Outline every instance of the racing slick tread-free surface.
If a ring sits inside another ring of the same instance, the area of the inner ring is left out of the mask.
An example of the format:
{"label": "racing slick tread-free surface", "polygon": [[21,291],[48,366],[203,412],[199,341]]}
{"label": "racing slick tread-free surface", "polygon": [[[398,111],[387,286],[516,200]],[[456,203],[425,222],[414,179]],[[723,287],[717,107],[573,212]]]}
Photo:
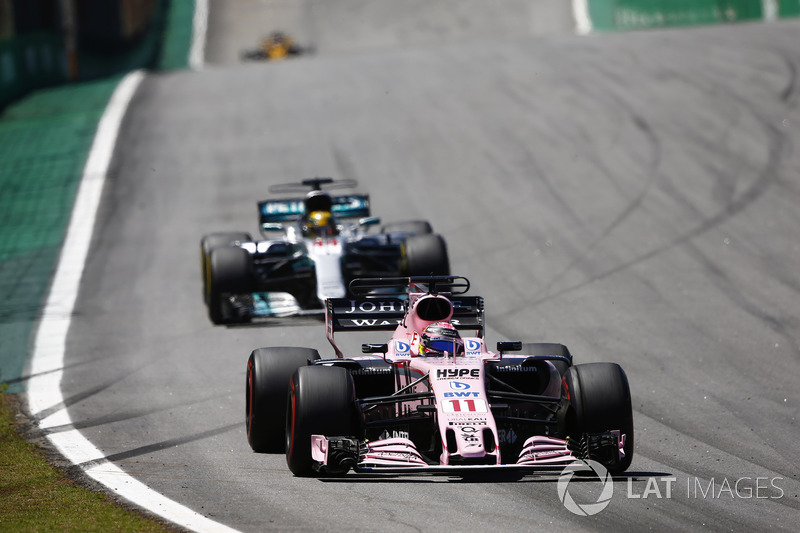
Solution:
{"label": "racing slick tread-free surface", "polygon": [[251,258],[249,253],[242,248],[234,246],[223,246],[212,250],[209,257],[207,282],[208,290],[208,311],[210,320],[216,324],[224,324],[239,321],[237,317],[232,316],[229,305],[225,298],[225,294],[243,294],[251,292],[253,284],[251,278]]}
{"label": "racing slick tread-free surface", "polygon": [[243,242],[247,242],[253,240],[249,233],[239,232],[227,232],[225,233],[215,233],[204,236],[201,240],[200,249],[201,247],[201,267],[203,287],[203,294],[205,303],[208,304],[209,300],[209,260],[211,252],[216,247],[227,246],[236,241]]}
{"label": "racing slick tread-free surface", "polygon": [[430,234],[433,232],[431,224],[427,221],[423,220],[413,220],[411,221],[405,221],[389,223],[386,224],[381,227],[381,233],[402,232],[406,232],[421,235],[426,234]]}
{"label": "racing slick tread-free surface", "polygon": [[565,381],[570,399],[570,411],[567,415],[567,433],[574,438],[587,433],[599,433],[611,430],[618,430],[626,436],[624,446],[625,456],[618,465],[606,465],[612,474],[623,472],[629,467],[633,458],[634,438],[634,431],[630,390],[626,374],[618,364],[601,362],[581,364],[570,367],[565,376]]}
{"label": "racing slick tread-free surface", "polygon": [[406,241],[405,246],[408,274],[412,276],[423,275],[450,275],[450,270],[449,261],[446,244],[442,236],[437,234],[424,234],[422,235],[411,235]]}
{"label": "racing slick tread-free surface", "polygon": [[297,476],[311,476],[315,474],[311,457],[311,436],[315,434],[330,436],[355,436],[357,428],[355,416],[355,391],[352,377],[346,369],[339,367],[307,366],[299,368],[292,377],[289,387],[289,402],[286,429],[286,457],[289,468]]}
{"label": "racing slick tread-free surface", "polygon": [[284,435],[287,408],[287,393],[289,386],[289,379],[296,370],[312,361],[320,359],[318,351],[314,349],[293,347],[258,348],[252,352],[247,362],[246,401],[245,417],[248,441],[252,449],[257,452],[265,452],[280,453],[284,451],[285,440]]}

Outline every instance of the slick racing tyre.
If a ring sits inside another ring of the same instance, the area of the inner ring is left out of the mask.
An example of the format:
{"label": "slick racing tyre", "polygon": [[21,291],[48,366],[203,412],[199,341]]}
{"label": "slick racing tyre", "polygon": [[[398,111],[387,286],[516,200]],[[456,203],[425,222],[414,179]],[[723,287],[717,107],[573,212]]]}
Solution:
{"label": "slick racing tyre", "polygon": [[207,301],[209,317],[214,324],[226,324],[249,320],[249,317],[239,317],[234,313],[227,296],[230,295],[251,293],[253,288],[252,273],[252,258],[248,251],[237,246],[223,246],[211,250],[208,261],[206,277],[206,283]]}
{"label": "slick racing tyre", "polygon": [[314,349],[294,347],[275,347],[273,348],[260,348],[253,351],[248,359],[246,381],[246,407],[245,418],[248,442],[255,452],[279,453],[284,451],[285,441],[284,435],[287,407],[287,394],[290,378],[296,370],[320,358],[318,351]]}
{"label": "slick racing tyre", "polygon": [[235,242],[248,242],[252,241],[251,234],[244,232],[227,232],[223,233],[216,233],[205,235],[201,240],[200,246],[201,248],[201,269],[203,288],[204,303],[208,304],[208,290],[207,286],[209,257],[212,249],[223,246],[229,246]]}
{"label": "slick racing tyre", "polygon": [[426,234],[424,235],[413,235],[408,237],[405,242],[405,252],[407,275],[412,276],[450,275],[449,261],[446,244],[442,236],[437,234]]}
{"label": "slick racing tyre", "polygon": [[633,457],[634,443],[634,432],[631,399],[628,381],[625,373],[619,365],[614,363],[589,363],[571,366],[566,373],[564,380],[567,393],[569,397],[569,407],[565,422],[567,435],[574,439],[579,439],[586,434],[601,433],[612,430],[619,430],[625,437],[624,449],[625,455],[618,461],[614,461],[603,465],[613,474],[624,472],[630,465]]}
{"label": "slick racing tyre", "polygon": [[[523,343],[520,353],[535,356],[559,356],[567,358],[571,362],[573,357],[565,345],[557,343]],[[551,363],[556,367],[562,379],[571,364],[561,360],[552,360]]]}
{"label": "slick racing tyre", "polygon": [[388,223],[381,227],[381,233],[403,232],[412,234],[421,235],[430,234],[433,232],[431,224],[427,221],[421,220],[415,220],[413,221],[407,221]]}
{"label": "slick racing tyre", "polygon": [[316,475],[311,454],[311,435],[357,437],[359,425],[356,415],[355,393],[352,375],[345,369],[340,367],[307,366],[298,368],[290,380],[286,424],[286,457],[288,466],[295,476],[311,476]]}

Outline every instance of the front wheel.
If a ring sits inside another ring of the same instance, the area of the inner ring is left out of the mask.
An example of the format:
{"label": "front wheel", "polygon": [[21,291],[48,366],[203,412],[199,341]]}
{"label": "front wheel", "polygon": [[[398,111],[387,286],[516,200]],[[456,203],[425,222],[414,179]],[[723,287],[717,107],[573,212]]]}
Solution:
{"label": "front wheel", "polygon": [[569,400],[565,423],[567,435],[575,439],[580,439],[583,435],[601,433],[617,429],[624,438],[624,456],[617,461],[602,461],[612,474],[624,472],[630,465],[633,458],[634,448],[634,431],[630,390],[626,374],[617,363],[588,363],[573,366],[568,369],[564,377],[564,383]]}
{"label": "front wheel", "polygon": [[206,305],[208,302],[208,289],[207,285],[210,253],[213,249],[224,246],[230,246],[237,242],[247,242],[252,241],[251,235],[246,232],[219,232],[205,235],[201,240],[200,246],[201,250],[201,271],[203,287],[203,294]]}
{"label": "front wheel", "polygon": [[311,452],[311,435],[315,435],[352,437],[357,435],[359,424],[356,414],[355,391],[352,377],[346,369],[340,367],[306,366],[297,369],[290,380],[288,396],[288,408],[286,422],[286,457],[288,466],[295,476],[311,476],[315,474]]}
{"label": "front wheel", "polygon": [[251,354],[247,362],[245,416],[248,443],[255,452],[283,452],[285,443],[284,434],[287,407],[287,395],[290,377],[299,368],[321,358],[316,349],[294,347],[257,348]]}
{"label": "front wheel", "polygon": [[214,324],[224,324],[249,320],[249,317],[239,317],[232,310],[228,296],[238,294],[244,294],[252,292],[254,283],[252,279],[252,258],[248,251],[237,246],[225,246],[210,250],[206,279],[207,302],[209,317]]}

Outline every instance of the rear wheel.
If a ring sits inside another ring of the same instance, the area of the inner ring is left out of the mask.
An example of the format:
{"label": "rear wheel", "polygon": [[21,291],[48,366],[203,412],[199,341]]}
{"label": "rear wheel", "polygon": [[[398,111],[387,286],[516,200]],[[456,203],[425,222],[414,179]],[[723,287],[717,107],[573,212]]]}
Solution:
{"label": "rear wheel", "polygon": [[612,474],[623,472],[630,466],[633,457],[634,439],[634,431],[630,390],[626,374],[617,363],[590,363],[572,366],[567,371],[564,379],[569,399],[569,405],[565,422],[567,435],[577,440],[585,434],[601,433],[617,429],[624,437],[624,458],[604,464]]}
{"label": "rear wheel", "polygon": [[408,237],[405,242],[405,254],[407,266],[407,275],[412,276],[445,275],[450,275],[449,261],[446,244],[443,237],[437,234],[427,234],[425,235],[413,235]]}
{"label": "rear wheel", "polygon": [[260,348],[253,351],[248,360],[246,382],[246,409],[245,418],[248,442],[254,451],[277,453],[284,451],[285,441],[285,426],[287,407],[287,395],[290,377],[298,368],[308,365],[309,361],[320,360],[320,355],[316,349],[292,347],[276,347],[274,348]]}
{"label": "rear wheel", "polygon": [[288,396],[288,406],[286,422],[286,457],[289,468],[296,476],[310,476],[315,475],[311,453],[311,436],[315,434],[329,436],[356,436],[359,425],[356,418],[355,394],[352,377],[346,369],[340,367],[306,366],[297,369],[290,381]]}
{"label": "rear wheel", "polygon": [[390,223],[386,224],[381,227],[381,233],[404,232],[420,235],[429,234],[433,232],[431,224],[427,221],[421,220],[414,220],[412,221],[406,221]]}
{"label": "rear wheel", "polygon": [[209,317],[214,324],[223,324],[249,320],[249,317],[240,317],[234,314],[227,296],[237,294],[246,294],[252,292],[253,285],[251,272],[252,268],[252,260],[248,251],[237,246],[224,246],[210,250],[206,279],[207,302]]}

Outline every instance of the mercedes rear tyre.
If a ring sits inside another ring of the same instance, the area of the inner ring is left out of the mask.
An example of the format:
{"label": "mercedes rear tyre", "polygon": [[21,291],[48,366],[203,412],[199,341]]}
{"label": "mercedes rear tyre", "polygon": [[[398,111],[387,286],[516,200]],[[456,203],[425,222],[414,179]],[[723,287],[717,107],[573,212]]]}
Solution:
{"label": "mercedes rear tyre", "polygon": [[421,220],[414,220],[410,221],[407,221],[388,223],[381,227],[381,233],[402,232],[419,235],[430,234],[433,232],[431,224],[427,221]]}
{"label": "mercedes rear tyre", "polygon": [[407,275],[412,276],[450,275],[449,260],[445,241],[441,235],[435,234],[427,234],[425,235],[413,235],[408,237],[405,242],[405,254]]}

